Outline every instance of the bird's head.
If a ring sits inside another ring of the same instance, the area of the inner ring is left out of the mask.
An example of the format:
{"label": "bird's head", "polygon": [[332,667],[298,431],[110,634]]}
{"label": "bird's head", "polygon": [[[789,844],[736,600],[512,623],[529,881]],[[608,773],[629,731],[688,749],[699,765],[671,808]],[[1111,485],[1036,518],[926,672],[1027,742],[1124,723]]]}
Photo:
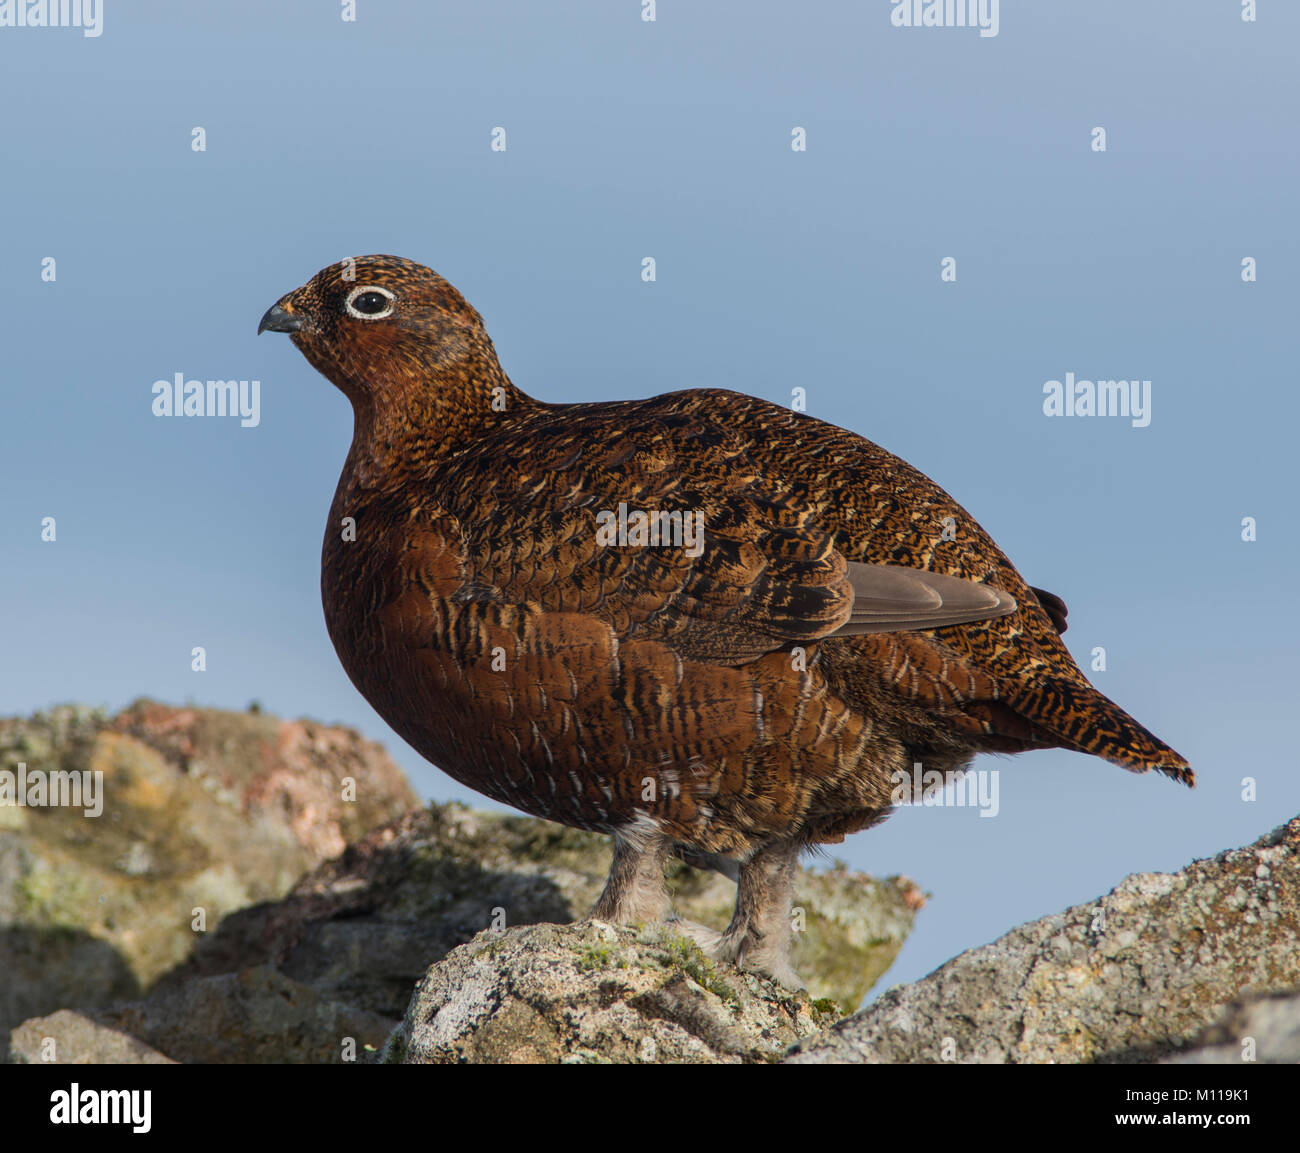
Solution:
{"label": "bird's head", "polygon": [[355,402],[381,399],[436,384],[439,375],[472,376],[485,359],[495,369],[497,360],[480,316],[451,284],[427,267],[399,257],[376,255],[348,259],[321,270],[307,283],[282,297],[264,313],[257,331],[286,332],[311,364]]}
{"label": "bird's head", "polygon": [[515,389],[501,369],[481,317],[451,284],[422,264],[387,254],[350,258],[321,270],[307,283],[282,297],[263,315],[257,331],[286,332],[311,364],[350,398],[357,418],[357,437],[384,443],[394,456],[403,440],[412,436],[448,450],[494,426],[530,399]]}

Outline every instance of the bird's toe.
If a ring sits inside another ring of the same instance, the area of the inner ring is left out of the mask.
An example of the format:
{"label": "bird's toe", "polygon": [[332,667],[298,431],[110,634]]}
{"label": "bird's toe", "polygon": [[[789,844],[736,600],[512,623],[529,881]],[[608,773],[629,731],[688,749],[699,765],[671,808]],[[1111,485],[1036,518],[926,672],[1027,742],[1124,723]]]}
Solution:
{"label": "bird's toe", "polygon": [[680,919],[674,919],[668,922],[670,928],[695,943],[705,955],[711,959],[717,960],[716,952],[723,935],[707,926],[691,921]]}

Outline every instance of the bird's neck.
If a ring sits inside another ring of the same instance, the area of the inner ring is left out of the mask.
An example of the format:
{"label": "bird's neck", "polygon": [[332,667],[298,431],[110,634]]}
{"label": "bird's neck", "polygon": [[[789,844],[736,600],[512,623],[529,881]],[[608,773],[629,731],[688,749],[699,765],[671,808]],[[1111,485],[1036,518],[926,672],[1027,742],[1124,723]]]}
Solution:
{"label": "bird's neck", "polygon": [[354,412],[354,431],[352,444],[342,480],[351,487],[392,491],[466,449],[473,441],[492,435],[528,411],[543,406],[513,385],[494,358],[444,366],[437,372],[415,380],[407,376],[364,393],[350,395]]}

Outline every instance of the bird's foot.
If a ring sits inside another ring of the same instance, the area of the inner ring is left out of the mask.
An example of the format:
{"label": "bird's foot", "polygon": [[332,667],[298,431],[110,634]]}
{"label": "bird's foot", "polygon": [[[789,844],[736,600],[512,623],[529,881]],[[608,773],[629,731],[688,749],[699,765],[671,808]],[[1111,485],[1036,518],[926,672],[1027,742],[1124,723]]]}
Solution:
{"label": "bird's foot", "polygon": [[805,988],[806,984],[790,964],[789,953],[770,943],[765,944],[754,934],[720,933],[704,925],[681,919],[673,919],[666,923],[670,928],[695,943],[706,957],[715,962],[731,965],[743,971],[752,971],[775,981],[789,990]]}
{"label": "bird's foot", "polygon": [[673,918],[667,922],[667,926],[684,937],[696,944],[705,955],[713,960],[713,952],[717,947],[722,938],[722,934],[717,931],[699,923],[677,918]]}
{"label": "bird's foot", "polygon": [[789,940],[774,940],[747,926],[741,932],[731,929],[717,937],[716,943],[710,948],[701,947],[712,960],[731,964],[744,971],[752,971],[768,978],[792,991],[806,988],[806,984],[793,968],[790,959]]}

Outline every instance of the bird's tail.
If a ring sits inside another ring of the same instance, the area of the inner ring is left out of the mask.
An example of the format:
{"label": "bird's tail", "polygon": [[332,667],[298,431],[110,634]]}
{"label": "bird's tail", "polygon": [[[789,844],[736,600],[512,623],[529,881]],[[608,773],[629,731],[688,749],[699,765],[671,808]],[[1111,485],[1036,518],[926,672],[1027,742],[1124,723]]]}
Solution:
{"label": "bird's tail", "polygon": [[1134,772],[1157,771],[1191,787],[1195,782],[1194,773],[1187,761],[1080,676],[1078,680],[1053,677],[1039,682],[1021,699],[1010,702],[1017,711],[1030,718],[1035,727],[1048,730],[1058,739],[1061,746],[1097,756]]}

